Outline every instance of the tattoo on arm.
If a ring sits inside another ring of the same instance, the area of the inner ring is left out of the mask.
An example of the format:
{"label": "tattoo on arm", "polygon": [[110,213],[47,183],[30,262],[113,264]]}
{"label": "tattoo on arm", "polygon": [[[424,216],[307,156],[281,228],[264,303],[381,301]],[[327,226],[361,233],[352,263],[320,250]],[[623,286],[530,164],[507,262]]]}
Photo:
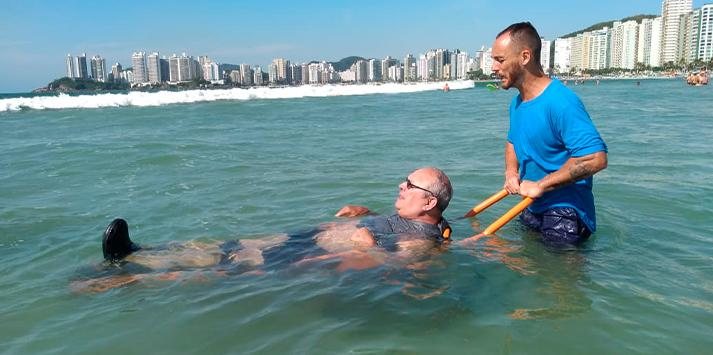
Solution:
{"label": "tattoo on arm", "polygon": [[569,175],[572,181],[576,181],[593,175],[592,169],[587,164],[589,160],[578,160],[574,162],[574,165],[569,168]]}

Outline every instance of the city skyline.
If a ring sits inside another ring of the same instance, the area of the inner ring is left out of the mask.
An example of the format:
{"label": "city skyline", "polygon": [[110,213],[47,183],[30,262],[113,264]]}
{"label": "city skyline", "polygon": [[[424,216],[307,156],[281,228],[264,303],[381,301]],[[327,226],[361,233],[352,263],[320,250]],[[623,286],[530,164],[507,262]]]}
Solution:
{"label": "city skyline", "polygon": [[[401,58],[409,54],[417,55],[429,48],[456,48],[472,53],[484,45],[489,47],[495,34],[510,23],[531,20],[543,37],[549,40],[603,22],[641,14],[661,15],[661,0],[620,2],[606,1],[578,4],[576,9],[564,1],[553,1],[542,4],[516,1],[505,4],[487,1],[448,1],[439,2],[413,1],[346,3],[312,1],[296,4],[288,2],[273,4],[269,7],[257,2],[230,3],[221,1],[200,4],[200,11],[196,11],[195,3],[186,1],[158,1],[142,5],[142,11],[134,10],[141,3],[132,1],[122,3],[121,7],[103,3],[88,8],[75,1],[57,3],[46,1],[31,1],[8,4],[0,16],[0,47],[5,55],[0,58],[0,92],[25,92],[47,84],[51,80],[64,76],[63,58],[70,54],[75,56],[85,52],[88,59],[98,55],[105,59],[108,68],[117,61],[126,67],[131,67],[131,53],[141,51],[149,53],[157,51],[164,55],[187,53],[208,56],[221,63],[260,65],[265,70],[273,58],[286,58],[296,63],[317,60],[335,61],[351,55],[378,58],[389,56]],[[699,7],[712,1],[693,0],[693,7]],[[521,8],[518,14],[505,9]]]}

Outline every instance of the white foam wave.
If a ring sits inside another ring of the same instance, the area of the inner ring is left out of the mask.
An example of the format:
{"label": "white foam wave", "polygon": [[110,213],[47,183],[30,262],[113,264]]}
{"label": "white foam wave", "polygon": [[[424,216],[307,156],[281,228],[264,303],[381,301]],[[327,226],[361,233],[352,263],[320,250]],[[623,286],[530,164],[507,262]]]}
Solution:
{"label": "white foam wave", "polygon": [[135,91],[121,94],[106,94],[73,96],[62,94],[55,96],[41,96],[4,99],[0,100],[0,112],[27,109],[38,109],[93,108],[131,106],[156,106],[181,103],[189,103],[224,100],[283,99],[290,98],[319,97],[400,93],[406,93],[435,90],[442,90],[447,83],[449,90],[468,89],[474,87],[474,81],[458,81],[399,84],[395,83],[358,85],[336,85],[304,86],[273,88],[261,87],[245,89],[236,88],[231,89],[142,92]]}

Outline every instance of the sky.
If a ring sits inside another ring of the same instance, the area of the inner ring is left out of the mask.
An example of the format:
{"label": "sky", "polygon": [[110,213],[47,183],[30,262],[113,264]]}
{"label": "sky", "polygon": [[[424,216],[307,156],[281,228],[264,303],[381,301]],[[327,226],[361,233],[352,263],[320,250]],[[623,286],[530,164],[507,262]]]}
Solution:
{"label": "sky", "polygon": [[[74,56],[84,53],[90,58],[96,54],[105,58],[109,69],[115,61],[130,68],[131,54],[136,51],[158,52],[163,56],[185,53],[193,56],[206,55],[220,63],[261,65],[265,70],[273,58],[285,58],[296,64],[316,60],[336,61],[352,55],[368,58],[394,57],[400,60],[409,53],[415,56],[435,48],[458,49],[472,54],[482,46],[491,47],[494,35],[513,22],[531,21],[543,38],[551,40],[594,24],[640,14],[661,15],[661,0],[550,0],[544,1],[520,0],[328,0],[300,1],[204,0],[200,1],[164,0],[85,1],[71,0],[0,0],[0,93],[27,92],[46,85],[53,80],[65,76],[65,59],[68,53]],[[713,0],[693,0],[693,7],[697,8]]]}

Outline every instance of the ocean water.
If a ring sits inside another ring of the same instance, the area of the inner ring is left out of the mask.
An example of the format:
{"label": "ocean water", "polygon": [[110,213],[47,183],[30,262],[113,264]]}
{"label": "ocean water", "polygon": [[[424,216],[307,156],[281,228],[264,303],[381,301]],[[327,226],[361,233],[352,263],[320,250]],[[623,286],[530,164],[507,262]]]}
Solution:
{"label": "ocean water", "polygon": [[227,353],[583,353],[709,353],[713,347],[713,198],[711,157],[713,153],[713,90],[709,87],[688,87],[680,80],[620,80],[571,86],[581,97],[609,148],[609,168],[594,177],[599,231],[578,250],[549,250],[515,221],[470,249],[452,245],[424,269],[404,269],[389,265],[369,270],[338,272],[330,262],[248,275],[205,276],[197,269],[178,279],[141,282],[99,293],[76,292],[69,284],[102,265],[101,234],[113,217],[127,218],[134,241],[149,246],[172,242],[225,240],[295,232],[338,219],[332,216],[343,204],[363,204],[380,213],[391,213],[398,185],[412,169],[427,165],[439,166],[451,177],[456,195],[445,215],[451,222],[456,240],[475,234],[517,202],[512,196],[472,219],[457,219],[471,207],[501,187],[508,104],[515,91],[489,91],[480,83],[471,89],[443,92],[432,87],[403,90],[391,88],[371,92],[336,87],[320,93],[273,91],[263,94],[212,99],[225,93],[191,93],[175,100],[153,93],[141,98],[86,96],[53,104],[18,102],[17,94],[0,99],[0,354]]}

